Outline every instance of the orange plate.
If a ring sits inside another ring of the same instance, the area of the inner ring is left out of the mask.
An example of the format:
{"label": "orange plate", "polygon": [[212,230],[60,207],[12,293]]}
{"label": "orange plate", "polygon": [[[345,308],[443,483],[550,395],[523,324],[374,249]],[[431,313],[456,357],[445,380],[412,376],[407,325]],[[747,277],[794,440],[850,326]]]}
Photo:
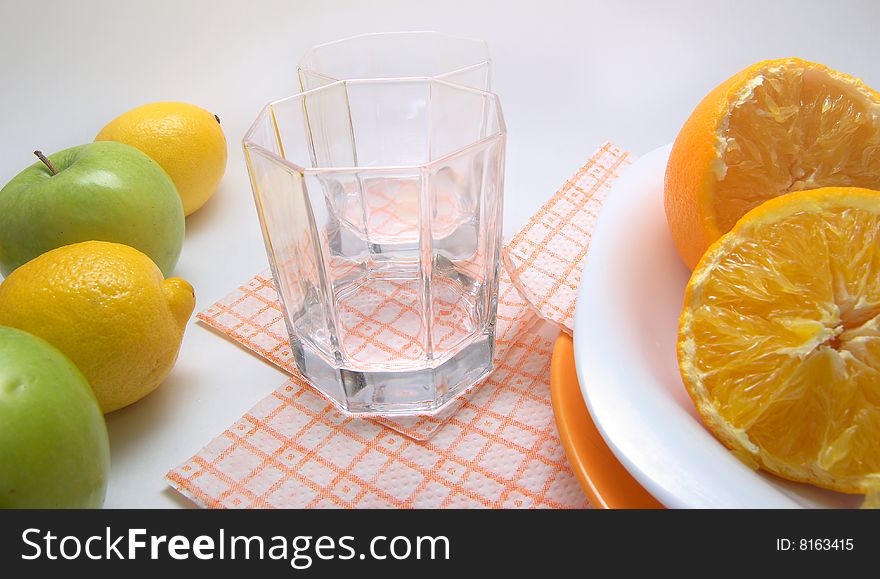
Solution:
{"label": "orange plate", "polygon": [[551,366],[551,386],[552,404],[557,426],[570,465],[581,485],[594,507],[608,509],[655,509],[664,507],[642,487],[619,462],[607,445],[593,422],[584,402],[576,373],[573,348],[573,338],[562,332],[555,344]]}

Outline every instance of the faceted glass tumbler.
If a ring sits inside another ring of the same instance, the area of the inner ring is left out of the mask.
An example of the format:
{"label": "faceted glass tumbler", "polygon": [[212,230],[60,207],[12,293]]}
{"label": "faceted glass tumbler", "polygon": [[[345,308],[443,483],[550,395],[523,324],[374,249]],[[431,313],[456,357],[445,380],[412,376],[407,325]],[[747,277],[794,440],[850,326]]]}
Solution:
{"label": "faceted glass tumbler", "polygon": [[488,46],[484,41],[462,38],[429,31],[364,34],[316,46],[309,50],[297,65],[301,89],[306,91],[340,80],[419,77],[431,77],[486,91],[490,91],[490,60]]}
{"label": "faceted glass tumbler", "polygon": [[281,300],[297,367],[314,387],[350,414],[398,415],[433,414],[492,371],[501,234],[503,177],[506,132],[499,102],[494,94],[431,78],[338,81],[267,105],[244,138],[243,145],[266,247]]}

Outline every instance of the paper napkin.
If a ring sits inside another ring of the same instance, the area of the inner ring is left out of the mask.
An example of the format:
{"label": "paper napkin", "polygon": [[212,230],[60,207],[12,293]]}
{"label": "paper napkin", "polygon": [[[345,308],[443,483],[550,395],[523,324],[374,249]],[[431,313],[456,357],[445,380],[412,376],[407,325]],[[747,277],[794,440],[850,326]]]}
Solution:
{"label": "paper napkin", "polygon": [[246,508],[346,507],[353,508],[512,507],[575,508],[589,506],[566,462],[553,417],[549,391],[549,366],[558,326],[570,332],[580,274],[595,219],[613,180],[630,161],[629,154],[610,144],[603,145],[504,248],[497,323],[496,369],[487,380],[451,404],[443,416],[372,420],[348,418],[304,381],[294,367],[280,305],[269,272],[258,275],[198,315],[202,322],[273,363],[292,377],[186,462],[168,473],[168,483],[200,506]]}

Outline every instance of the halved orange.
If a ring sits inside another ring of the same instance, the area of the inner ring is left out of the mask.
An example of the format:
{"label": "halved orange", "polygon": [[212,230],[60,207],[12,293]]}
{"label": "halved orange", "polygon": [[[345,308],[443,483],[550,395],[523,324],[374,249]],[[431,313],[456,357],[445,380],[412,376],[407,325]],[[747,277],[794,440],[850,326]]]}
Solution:
{"label": "halved orange", "polygon": [[828,186],[854,186],[880,189],[880,95],[857,79],[819,64],[791,58],[761,62],[746,68],[717,87],[701,101],[680,131],[672,149],[665,176],[665,209],[671,233],[681,257],[692,269],[709,245],[734,225],[740,217],[766,200],[789,192]]}
{"label": "halved orange", "polygon": [[873,493],[880,489],[880,192],[858,188],[833,187],[798,192],[776,198],[749,212],[708,250],[695,269],[687,287],[678,338],[679,365],[684,383],[707,427],[742,460],[783,477],[849,493]]}

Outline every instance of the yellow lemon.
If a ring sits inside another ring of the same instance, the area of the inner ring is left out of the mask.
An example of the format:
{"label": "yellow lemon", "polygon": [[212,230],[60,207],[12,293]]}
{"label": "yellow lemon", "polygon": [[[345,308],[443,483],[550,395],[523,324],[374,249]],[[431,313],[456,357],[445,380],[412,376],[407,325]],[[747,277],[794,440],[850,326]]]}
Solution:
{"label": "yellow lemon", "polygon": [[130,247],[109,242],[89,241],[52,250],[18,268],[0,284],[0,324],[20,329],[40,337],[56,347],[76,364],[89,382],[104,413],[111,412],[137,401],[157,388],[169,374],[176,360],[186,324],[194,309],[195,299],[192,285],[179,278],[164,279],[161,271],[146,255]]}
{"label": "yellow lemon", "polygon": [[197,106],[179,102],[158,102],[141,106],[124,113],[105,126],[96,137],[96,141],[115,141],[127,144],[141,150],[155,161],[168,173],[178,190],[183,204],[185,216],[189,216],[205,204],[215,191],[225,171],[227,159],[227,144],[217,116]]}

